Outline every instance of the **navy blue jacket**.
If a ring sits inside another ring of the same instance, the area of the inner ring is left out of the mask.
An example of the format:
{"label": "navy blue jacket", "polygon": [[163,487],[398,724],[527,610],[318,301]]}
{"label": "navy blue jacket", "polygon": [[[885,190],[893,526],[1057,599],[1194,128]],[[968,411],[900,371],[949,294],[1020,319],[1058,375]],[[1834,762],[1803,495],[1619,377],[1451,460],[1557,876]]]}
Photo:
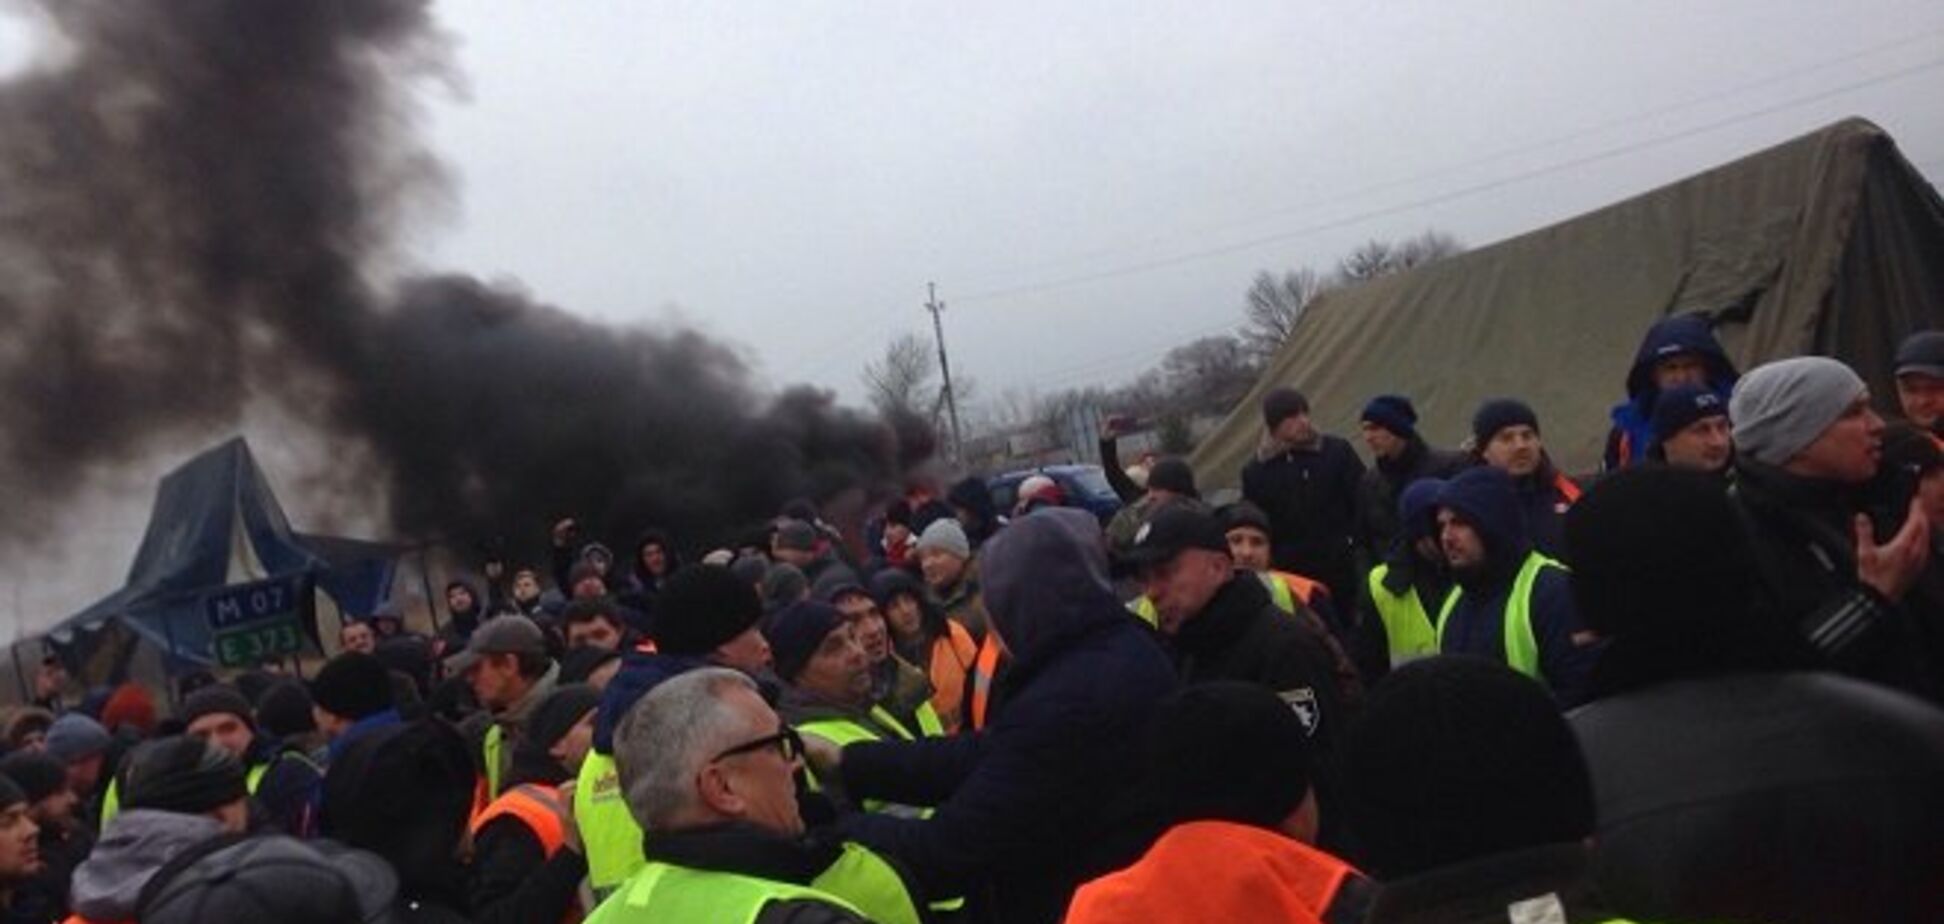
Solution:
{"label": "navy blue jacket", "polygon": [[1615,406],[1611,413],[1613,427],[1608,436],[1602,470],[1612,471],[1647,459],[1646,451],[1652,440],[1651,415],[1659,393],[1652,380],[1652,368],[1662,359],[1685,352],[1700,355],[1708,367],[1708,385],[1726,402],[1738,378],[1738,373],[1712,332],[1712,323],[1700,315],[1686,314],[1664,318],[1650,327],[1637,352],[1627,380],[1628,399]]}
{"label": "navy blue jacket", "polygon": [[[1511,478],[1495,468],[1479,467],[1455,477],[1439,495],[1438,507],[1451,509],[1479,532],[1486,546],[1488,562],[1482,569],[1454,575],[1463,592],[1443,624],[1441,651],[1505,661],[1505,609],[1518,572],[1533,548]],[[1532,629],[1538,645],[1541,675],[1562,706],[1575,706],[1586,699],[1588,677],[1599,653],[1596,644],[1579,644],[1574,637],[1586,638],[1571,597],[1568,574],[1558,568],[1543,568],[1533,587],[1531,606]]]}
{"label": "navy blue jacket", "polygon": [[876,815],[849,816],[839,823],[843,834],[898,859],[916,875],[932,898],[964,894],[990,920],[1034,924],[1058,922],[1078,884],[1133,862],[1159,828],[1135,795],[1146,727],[1155,708],[1177,685],[1170,661],[1145,628],[1132,619],[1112,594],[1099,522],[1084,511],[1054,508],[1025,515],[988,542],[982,554],[985,601],[994,626],[1015,656],[987,726],[978,734],[920,741],[853,744],[844,750],[842,777],[851,794],[938,807],[931,818],[919,820]]}

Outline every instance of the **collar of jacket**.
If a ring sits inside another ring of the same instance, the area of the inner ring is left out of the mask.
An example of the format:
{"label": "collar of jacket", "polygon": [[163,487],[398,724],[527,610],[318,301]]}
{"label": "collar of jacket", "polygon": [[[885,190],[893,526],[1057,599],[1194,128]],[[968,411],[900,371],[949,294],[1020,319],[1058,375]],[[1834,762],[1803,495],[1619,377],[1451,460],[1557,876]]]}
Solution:
{"label": "collar of jacket", "polygon": [[738,821],[683,831],[659,832],[644,839],[645,859],[695,869],[742,874],[777,881],[807,885],[840,857],[841,844],[811,836],[787,837],[748,822]]}
{"label": "collar of jacket", "polygon": [[1400,490],[1409,485],[1397,482],[1411,477],[1419,471],[1429,453],[1429,447],[1422,437],[1412,437],[1407,442],[1403,450],[1394,458],[1379,458],[1375,460],[1376,467],[1384,477]]}
{"label": "collar of jacket", "polygon": [[[1522,902],[1546,900],[1550,896],[1567,911],[1567,921],[1584,921],[1593,897],[1588,878],[1587,849],[1580,843],[1564,843],[1498,854],[1386,882],[1375,898],[1368,921],[1389,924],[1507,919],[1509,908]],[[1530,920],[1555,920],[1535,916]]]}
{"label": "collar of jacket", "polygon": [[1738,455],[1733,463],[1736,477],[1734,491],[1760,506],[1798,514],[1806,514],[1829,524],[1847,528],[1848,517],[1853,510],[1853,491],[1842,483],[1794,475],[1783,468]]}
{"label": "collar of jacket", "polygon": [[1175,637],[1175,644],[1183,653],[1201,655],[1225,650],[1239,640],[1263,609],[1273,605],[1260,578],[1250,572],[1236,571],[1201,611],[1183,622]]}

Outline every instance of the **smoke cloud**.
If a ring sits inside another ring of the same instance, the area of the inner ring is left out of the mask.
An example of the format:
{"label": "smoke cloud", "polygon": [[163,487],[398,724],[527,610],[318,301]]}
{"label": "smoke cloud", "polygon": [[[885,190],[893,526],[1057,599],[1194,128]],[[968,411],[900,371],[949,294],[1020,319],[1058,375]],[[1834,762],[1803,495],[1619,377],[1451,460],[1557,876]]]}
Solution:
{"label": "smoke cloud", "polygon": [[806,388],[765,395],[736,351],[693,331],[609,327],[582,320],[516,290],[453,274],[394,279],[400,229],[435,216],[447,189],[437,164],[414,138],[414,90],[447,73],[445,46],[424,0],[42,0],[34,7],[64,42],[62,59],[0,84],[0,318],[10,335],[0,345],[0,529],[16,541],[44,533],[97,480],[160,446],[234,430],[247,407],[274,406],[288,423],[315,434],[332,485],[365,485],[397,534],[459,542],[509,532],[537,538],[556,516],[580,515],[596,533],[615,537],[654,523],[698,542],[771,514],[790,496],[827,497],[852,486],[883,489],[932,448],[921,425],[890,426],[836,406],[830,395]]}

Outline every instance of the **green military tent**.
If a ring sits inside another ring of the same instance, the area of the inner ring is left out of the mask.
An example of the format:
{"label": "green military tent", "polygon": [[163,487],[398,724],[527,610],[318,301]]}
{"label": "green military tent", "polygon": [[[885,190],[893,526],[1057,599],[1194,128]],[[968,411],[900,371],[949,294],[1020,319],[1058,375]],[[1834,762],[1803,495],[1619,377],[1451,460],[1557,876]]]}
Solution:
{"label": "green military tent", "polygon": [[1191,460],[1206,484],[1233,485],[1262,438],[1259,399],[1272,388],[1291,385],[1307,393],[1326,432],[1351,433],[1366,399],[1389,391],[1410,396],[1419,408],[1422,433],[1435,444],[1456,445],[1468,435],[1471,412],[1486,398],[1517,395],[1536,407],[1549,448],[1564,469],[1579,471],[1597,467],[1613,405],[1624,397],[1624,379],[1642,335],[1655,320],[1674,313],[1706,312],[1740,369],[1788,355],[1819,353],[1844,359],[1866,376],[1886,410],[1894,407],[1890,362],[1898,341],[1913,330],[1944,327],[1944,202],[1880,128],[1862,119],[1849,120],[1597,211],[1409,272],[1327,294],[1310,306],[1247,397],[1200,446]]}

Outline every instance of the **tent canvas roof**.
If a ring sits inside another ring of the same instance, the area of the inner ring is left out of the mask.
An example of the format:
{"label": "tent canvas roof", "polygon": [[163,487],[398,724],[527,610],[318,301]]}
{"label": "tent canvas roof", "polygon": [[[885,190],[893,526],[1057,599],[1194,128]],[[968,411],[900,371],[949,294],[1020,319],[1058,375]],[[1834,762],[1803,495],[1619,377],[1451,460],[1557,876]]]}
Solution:
{"label": "tent canvas roof", "polygon": [[[203,613],[203,595],[214,588],[266,578],[302,574],[314,575],[329,590],[333,552],[344,567],[393,554],[395,547],[355,541],[301,537],[293,531],[246,443],[239,436],[200,454],[162,478],[148,525],[125,586],[54,626],[48,636],[65,645],[112,622],[120,623],[143,640],[186,661],[208,663],[211,633]],[[367,597],[389,586],[389,568],[382,574],[349,581],[343,592]]]}
{"label": "tent canvas roof", "polygon": [[1455,445],[1468,434],[1471,412],[1486,398],[1517,395],[1535,406],[1551,453],[1570,471],[1594,468],[1638,342],[1652,322],[1667,315],[1700,311],[1716,318],[1718,337],[1741,369],[1790,354],[1820,353],[1844,359],[1860,371],[1882,398],[1891,392],[1891,358],[1899,340],[1914,330],[1944,327],[1944,203],[1881,129],[1859,118],[1849,120],[1606,208],[1402,274],[1327,294],[1310,306],[1247,397],[1199,447],[1192,460],[1205,485],[1234,485],[1262,436],[1259,400],[1272,388],[1291,384],[1309,395],[1325,432],[1350,433],[1367,398],[1391,391],[1409,396],[1419,409],[1421,432],[1436,445]]}

